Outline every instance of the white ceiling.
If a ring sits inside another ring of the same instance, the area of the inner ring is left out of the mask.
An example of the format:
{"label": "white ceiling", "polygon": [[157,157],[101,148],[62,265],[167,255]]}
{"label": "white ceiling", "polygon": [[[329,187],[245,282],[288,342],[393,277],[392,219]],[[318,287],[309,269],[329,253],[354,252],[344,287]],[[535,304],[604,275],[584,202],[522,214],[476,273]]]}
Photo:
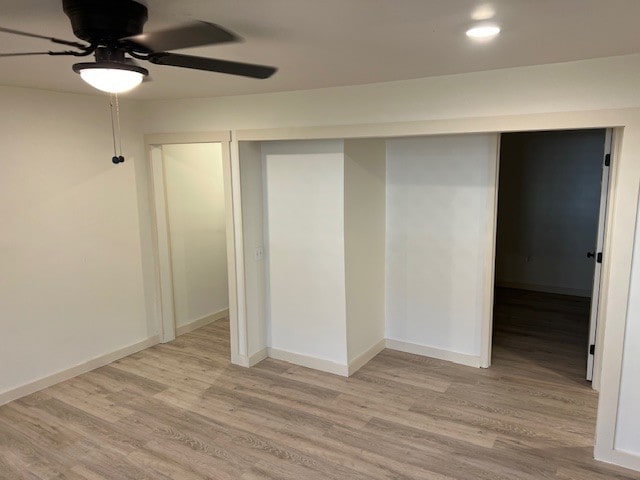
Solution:
{"label": "white ceiling", "polygon": [[[146,64],[153,79],[127,95],[134,98],[165,98],[204,97],[282,91],[370,83],[627,54],[640,51],[638,24],[640,17],[640,0],[495,0],[488,2],[463,0],[148,0],[149,18],[145,30],[149,31],[194,20],[217,23],[244,37],[245,43],[184,50],[183,53],[278,66],[280,70],[269,80],[259,80]],[[0,58],[0,85],[14,85],[69,92],[100,93],[87,86],[71,69],[74,57],[40,57]],[[74,40],[70,25],[62,10],[60,0],[0,0],[0,26]],[[489,5],[496,13],[492,20],[502,26],[502,34],[493,41],[480,44],[469,39],[463,34],[474,22],[472,15],[481,5]],[[0,52],[56,49],[55,45],[42,40],[18,37],[0,33]]]}

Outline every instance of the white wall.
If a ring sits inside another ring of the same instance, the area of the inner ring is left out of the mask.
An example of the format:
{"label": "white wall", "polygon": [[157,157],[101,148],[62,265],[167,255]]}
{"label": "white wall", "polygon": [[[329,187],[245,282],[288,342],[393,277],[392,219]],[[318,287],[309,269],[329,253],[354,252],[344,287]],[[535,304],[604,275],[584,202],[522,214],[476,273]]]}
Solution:
{"label": "white wall", "polygon": [[[125,125],[127,144],[139,140],[130,157],[136,157],[135,176],[128,163],[107,171],[101,156],[110,154],[108,115],[99,120],[94,110],[107,107],[104,97],[86,97],[0,87],[0,98],[4,110],[12,113],[0,119],[3,155],[2,222],[17,232],[0,239],[0,260],[11,276],[2,279],[1,303],[4,332],[0,352],[2,386],[25,382],[35,376],[47,374],[155,333],[158,313],[155,309],[152,234],[147,175],[138,128],[150,133],[377,123],[435,120],[433,131],[495,131],[625,125],[617,169],[610,244],[607,250],[608,301],[604,309],[607,319],[604,338],[608,348],[603,360],[606,371],[618,368],[623,335],[640,169],[640,112],[631,109],[640,107],[640,54],[625,56],[359,86],[225,98],[158,101],[122,105],[125,117],[137,120]],[[616,413],[618,385],[616,375],[603,376],[598,424],[599,458],[614,459],[608,449]],[[49,236],[59,241],[56,247],[30,234],[56,227],[49,224],[48,205],[54,200],[65,204],[54,212],[65,230]],[[84,204],[90,207],[84,216],[101,218],[93,232],[86,231],[71,210]],[[68,264],[77,268],[63,279],[72,278],[66,289],[55,272],[64,270]],[[37,208],[30,220],[17,206],[30,205],[34,197]],[[49,248],[66,252],[54,266]],[[39,306],[33,300],[33,278],[37,279]],[[35,163],[13,162],[14,158],[41,158]],[[34,143],[34,130],[45,139]],[[45,262],[34,265],[33,259],[42,256]],[[92,183],[83,193],[74,189]],[[88,317],[98,306],[100,315]],[[75,201],[63,201],[71,194]]]}
{"label": "white wall", "polygon": [[[244,261],[244,277],[247,300],[246,304],[247,318],[247,348],[249,356],[255,355],[267,347],[267,322],[266,318],[267,300],[266,263],[265,254],[269,252],[266,246],[264,216],[265,212],[263,183],[265,183],[263,168],[262,150],[260,142],[241,142],[239,146],[240,164],[240,175],[242,198],[243,245]],[[262,259],[257,253],[258,248],[262,248]]]}
{"label": "white wall", "polygon": [[111,163],[113,152],[107,98],[0,87],[0,101],[4,114],[0,116],[1,154],[0,222],[3,226],[0,238],[0,327],[0,394],[151,337],[157,333],[157,324],[148,323],[145,297],[138,202],[145,197],[136,191],[136,178],[144,161],[137,103],[120,101],[125,163],[116,166]]}
{"label": "white wall", "polygon": [[386,149],[384,139],[366,139],[364,140],[345,140],[344,145],[344,218],[346,317],[348,358],[349,363],[366,352],[384,339],[385,325],[385,199],[386,192],[385,173]]}
{"label": "white wall", "polygon": [[564,63],[524,67],[365,85],[279,93],[199,99],[153,101],[146,104],[144,125],[146,132],[198,131],[327,125],[364,124],[442,119],[475,118],[487,116],[608,109],[622,109],[640,105],[640,94],[634,81],[640,76],[640,54]]}
{"label": "white wall", "polygon": [[491,172],[497,157],[497,135],[487,134],[394,139],[387,141],[387,270],[386,277],[387,299],[387,338],[427,347],[436,351],[454,352],[473,357],[478,364],[481,351],[481,329],[485,284],[485,260],[488,231],[487,226],[494,213],[490,206],[494,190]]}
{"label": "white wall", "polygon": [[[287,352],[332,362],[331,370],[344,372],[347,364],[384,340],[385,198],[385,144],[383,140],[350,140],[350,141],[282,142],[239,142],[241,176],[245,277],[249,357],[269,347],[272,355],[282,357],[277,352]],[[264,247],[265,260],[256,259],[256,248]],[[261,323],[268,325],[267,336]]]}
{"label": "white wall", "polygon": [[266,142],[262,148],[266,168],[270,305],[269,320],[269,345],[274,349],[312,357],[340,364],[346,364],[346,349],[344,257],[343,141]]}
{"label": "white wall", "polygon": [[229,305],[227,278],[227,266],[225,228],[225,200],[222,165],[221,143],[216,143],[166,145],[162,146],[170,241],[176,326],[180,327],[227,309]]}
{"label": "white wall", "polygon": [[582,130],[576,131],[542,132],[504,134],[501,140],[499,204],[496,267],[496,284],[504,286],[571,295],[591,296],[595,260],[586,257],[586,252],[595,252],[605,136],[605,130]]}
{"label": "white wall", "polygon": [[636,222],[635,251],[632,267],[631,290],[635,294],[629,304],[624,347],[621,388],[620,392],[620,400],[615,442],[616,448],[640,457],[640,415],[639,411],[640,401],[640,355],[637,354],[640,350],[640,299],[638,295],[640,287],[640,258],[638,254],[640,250],[640,214]]}
{"label": "white wall", "polygon": [[[640,177],[640,164],[637,160],[640,149],[640,93],[636,82],[640,75],[640,54],[555,64],[542,65],[387,83],[260,95],[206,99],[156,101],[146,104],[144,126],[148,132],[281,128],[294,135],[304,133],[291,127],[373,124],[392,122],[433,121],[433,125],[420,124],[421,129],[430,129],[430,133],[506,131],[625,126],[623,139],[620,144],[610,227],[610,241],[605,253],[605,289],[609,300],[602,306],[606,324],[599,335],[607,346],[602,360],[604,372],[615,373],[619,367],[626,312],[637,194]],[[602,376],[598,422],[598,458],[631,465],[632,461],[619,458],[612,451],[618,403],[618,374]],[[631,299],[639,295],[631,291]]]}

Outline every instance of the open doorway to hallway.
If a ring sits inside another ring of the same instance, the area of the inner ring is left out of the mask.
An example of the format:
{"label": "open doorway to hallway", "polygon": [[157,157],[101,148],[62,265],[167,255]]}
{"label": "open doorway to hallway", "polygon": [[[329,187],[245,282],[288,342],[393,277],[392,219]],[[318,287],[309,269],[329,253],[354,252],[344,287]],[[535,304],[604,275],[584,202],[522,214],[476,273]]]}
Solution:
{"label": "open doorway to hallway", "polygon": [[164,279],[162,292],[163,308],[171,318],[169,322],[164,322],[165,341],[205,326],[218,320],[227,320],[229,315],[229,296],[227,262],[226,229],[227,216],[222,146],[219,142],[205,143],[176,143],[159,145],[159,153],[153,166],[154,176],[155,203],[159,238],[166,239],[166,247],[159,250],[166,257],[160,266],[161,275]]}
{"label": "open doorway to hallway", "polygon": [[496,247],[493,347],[493,361],[523,363],[533,370],[547,371],[549,376],[557,375],[584,384],[593,378],[595,352],[597,348],[597,314],[610,160],[610,132],[604,129],[510,133],[501,136]]}

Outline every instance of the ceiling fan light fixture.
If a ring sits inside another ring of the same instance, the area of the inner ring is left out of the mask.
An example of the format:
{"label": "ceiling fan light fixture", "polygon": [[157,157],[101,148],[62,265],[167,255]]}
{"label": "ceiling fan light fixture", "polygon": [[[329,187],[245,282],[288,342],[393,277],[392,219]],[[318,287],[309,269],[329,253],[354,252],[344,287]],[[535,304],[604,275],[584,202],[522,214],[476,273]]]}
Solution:
{"label": "ceiling fan light fixture", "polygon": [[141,84],[143,80],[148,74],[148,70],[140,66],[113,62],[94,62],[90,63],[79,63],[73,65],[73,70],[80,75],[84,81],[96,89],[109,93],[122,93],[131,90]]}
{"label": "ceiling fan light fixture", "polygon": [[501,31],[500,26],[493,24],[482,24],[473,27],[466,31],[466,35],[471,38],[477,40],[486,40],[491,39],[498,35]]}

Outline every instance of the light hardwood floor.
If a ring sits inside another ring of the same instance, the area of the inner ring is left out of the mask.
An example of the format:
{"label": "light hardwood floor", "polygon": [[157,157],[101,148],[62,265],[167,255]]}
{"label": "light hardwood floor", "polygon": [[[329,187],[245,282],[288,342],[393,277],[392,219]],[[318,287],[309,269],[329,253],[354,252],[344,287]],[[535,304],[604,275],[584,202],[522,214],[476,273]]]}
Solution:
{"label": "light hardwood floor", "polygon": [[74,480],[117,479],[438,479],[491,480],[536,479],[640,479],[640,475],[591,460],[597,396],[577,374],[576,349],[570,345],[554,353],[528,343],[527,338],[539,341],[524,319],[541,318],[547,332],[554,316],[572,318],[573,314],[551,313],[516,295],[497,307],[494,366],[486,371],[386,350],[348,379],[268,359],[250,370],[229,365],[228,321],[220,321],[183,336],[169,344],[159,345],[0,408],[0,479],[69,479]]}

